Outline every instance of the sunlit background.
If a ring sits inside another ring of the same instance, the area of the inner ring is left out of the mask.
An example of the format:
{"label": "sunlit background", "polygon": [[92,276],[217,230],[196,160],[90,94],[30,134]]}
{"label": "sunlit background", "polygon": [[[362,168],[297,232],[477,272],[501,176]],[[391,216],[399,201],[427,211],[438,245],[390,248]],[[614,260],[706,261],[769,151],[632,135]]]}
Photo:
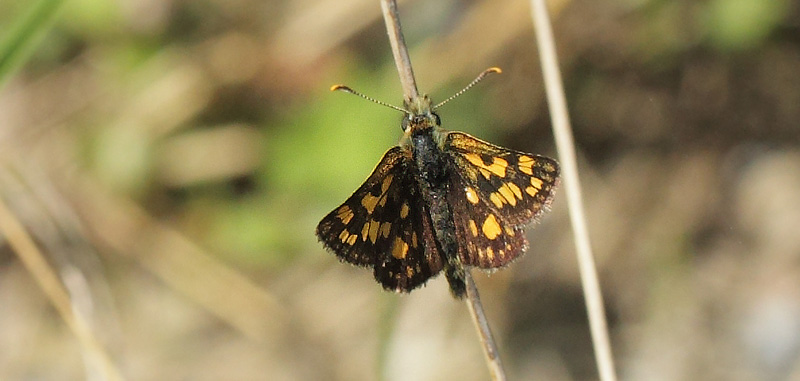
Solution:
{"label": "sunlit background", "polygon": [[[0,42],[39,4],[61,9],[37,25],[47,31],[30,41],[27,58],[0,80],[0,197],[23,223],[71,293],[72,308],[81,312],[121,373],[130,380],[487,380],[489,376],[466,306],[452,299],[441,276],[409,295],[384,293],[368,271],[340,263],[315,240],[315,223],[354,191],[400,134],[401,113],[328,88],[341,82],[380,100],[400,105],[401,91],[377,0],[265,1],[85,0],[22,2],[0,1]],[[608,314],[617,369],[624,380],[800,380],[800,4],[791,0],[561,0],[550,2],[577,146],[585,203]],[[527,1],[400,1],[402,20],[419,87],[436,101],[452,95],[488,66],[504,69],[440,110],[444,128],[460,130],[517,150],[556,156]],[[597,376],[563,191],[557,194],[551,213],[527,233],[532,244],[526,256],[508,269],[476,277],[511,380],[595,380]],[[75,380],[98,376],[98,369],[4,238],[0,261],[0,380]]]}

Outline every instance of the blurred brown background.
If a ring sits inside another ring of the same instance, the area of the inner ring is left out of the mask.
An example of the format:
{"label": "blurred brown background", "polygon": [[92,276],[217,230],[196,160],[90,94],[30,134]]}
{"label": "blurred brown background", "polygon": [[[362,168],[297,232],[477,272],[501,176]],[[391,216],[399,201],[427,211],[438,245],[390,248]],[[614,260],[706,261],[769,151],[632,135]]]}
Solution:
{"label": "blurred brown background", "polygon": [[[465,304],[453,301],[441,276],[408,296],[383,293],[369,271],[341,264],[313,237],[315,223],[359,186],[383,153],[400,138],[399,113],[327,88],[338,82],[395,105],[401,103],[401,94],[377,0],[268,1],[68,0],[25,64],[0,91],[0,195],[25,225],[69,289],[74,308],[83,312],[123,374],[131,380],[483,380],[489,377]],[[627,380],[800,380],[800,4],[793,0],[552,0],[557,42],[577,144],[590,228],[603,287],[619,375]],[[419,86],[437,101],[452,94],[489,66],[504,70],[439,110],[445,128],[465,131],[514,149],[555,156],[528,4],[524,1],[405,1],[399,7]],[[511,379],[588,380],[597,379],[563,192],[548,215],[529,234],[532,246],[522,261],[490,276],[475,274]],[[96,374],[75,338],[4,240],[0,259],[0,380],[81,380]],[[0,2],[0,33],[26,10],[27,2]]]}

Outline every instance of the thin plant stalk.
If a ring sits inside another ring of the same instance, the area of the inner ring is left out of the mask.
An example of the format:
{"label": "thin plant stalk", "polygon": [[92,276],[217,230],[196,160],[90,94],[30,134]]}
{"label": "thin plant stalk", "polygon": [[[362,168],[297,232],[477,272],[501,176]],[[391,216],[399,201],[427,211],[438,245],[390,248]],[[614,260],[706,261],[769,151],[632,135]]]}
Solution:
{"label": "thin plant stalk", "polygon": [[561,163],[563,180],[568,203],[569,214],[573,230],[580,272],[595,354],[601,381],[613,381],[617,379],[614,367],[602,296],[591,246],[582,200],[573,135],[571,129],[561,75],[559,68],[551,24],[545,0],[531,0],[532,15],[539,52],[549,107],[558,154]]}
{"label": "thin plant stalk", "polygon": [[403,35],[397,8],[396,0],[381,0],[382,11],[390,43],[403,90],[405,100],[409,101],[418,97],[419,95],[412,67]]}
{"label": "thin plant stalk", "polygon": [[472,318],[481,340],[489,369],[493,380],[498,381],[505,381],[506,377],[498,349],[487,320],[484,311],[476,285],[471,275],[470,271],[465,271],[465,280],[467,295],[468,305]]}
{"label": "thin plant stalk", "polygon": [[[395,0],[381,0],[381,5],[393,54],[400,78],[405,100],[409,101],[418,97],[419,95],[407,49],[403,36]],[[470,274],[466,270],[465,275],[465,281],[467,288],[467,298],[468,306],[486,355],[487,364],[494,380],[502,381],[506,379],[495,341],[492,334],[483,309],[477,289]]]}

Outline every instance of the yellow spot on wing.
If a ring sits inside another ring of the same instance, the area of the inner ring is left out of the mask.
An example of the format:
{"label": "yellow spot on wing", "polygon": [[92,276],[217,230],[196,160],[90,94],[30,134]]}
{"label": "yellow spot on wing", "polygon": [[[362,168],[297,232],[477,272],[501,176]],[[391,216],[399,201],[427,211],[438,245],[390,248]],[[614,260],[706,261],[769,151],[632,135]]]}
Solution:
{"label": "yellow spot on wing", "polygon": [[393,179],[393,175],[387,175],[383,180],[381,184],[381,193],[379,196],[375,196],[369,193],[362,198],[361,203],[370,215],[374,210],[377,205],[384,207],[387,201],[386,193],[390,186]]}
{"label": "yellow spot on wing", "polygon": [[351,234],[347,240],[347,244],[350,245],[354,245],[358,238],[359,237],[355,234],[352,235]]}
{"label": "yellow spot on wing", "polygon": [[387,175],[384,179],[381,185],[381,193],[384,194],[386,193],[393,179],[393,175]]}
{"label": "yellow spot on wing", "polygon": [[511,206],[515,206],[517,201],[512,190],[509,188],[508,184],[505,184],[499,188],[499,192],[507,201]]}
{"label": "yellow spot on wing", "polygon": [[380,231],[381,235],[385,238],[389,238],[388,237],[390,233],[391,226],[392,224],[388,222],[383,222],[380,227]]}
{"label": "yellow spot on wing", "polygon": [[521,200],[522,200],[522,194],[520,189],[516,184],[509,182],[505,184],[509,187],[509,188],[514,194],[515,196]]}
{"label": "yellow spot on wing", "polygon": [[493,173],[500,177],[505,177],[506,173],[506,169],[509,163],[504,159],[497,157],[493,158],[493,162],[487,169]]}
{"label": "yellow spot on wing", "polygon": [[381,224],[377,221],[371,220],[373,221],[370,221],[369,234],[370,242],[375,243],[377,239],[380,225]]}
{"label": "yellow spot on wing", "polygon": [[467,153],[463,155],[468,161],[480,169],[482,174],[488,179],[489,177],[489,173],[491,173],[502,178],[506,176],[506,169],[508,165],[507,161],[501,158],[495,157],[492,163],[488,165],[485,164],[479,154],[471,153]]}
{"label": "yellow spot on wing", "polygon": [[476,204],[480,201],[478,196],[474,189],[470,187],[466,187],[465,189],[465,193],[467,198],[470,203],[475,204]]}
{"label": "yellow spot on wing", "polygon": [[401,219],[403,219],[407,217],[409,212],[409,208],[408,204],[404,202],[401,207],[400,211],[400,215]]}
{"label": "yellow spot on wing", "polygon": [[413,232],[412,235],[412,241],[411,245],[413,248],[417,248],[418,243],[417,239],[417,235],[416,232]]}
{"label": "yellow spot on wing", "polygon": [[370,226],[370,222],[368,221],[363,225],[361,233],[362,239],[364,241],[366,241],[368,236]]}
{"label": "yellow spot on wing", "polygon": [[339,238],[343,244],[344,243],[345,243],[350,235],[347,230],[344,230],[340,233]]}
{"label": "yellow spot on wing", "polygon": [[361,203],[367,211],[371,214],[374,210],[378,203],[380,197],[372,195],[373,194],[367,194],[362,198]]}
{"label": "yellow spot on wing", "polygon": [[490,261],[494,259],[494,252],[492,248],[493,247],[487,247],[486,252],[486,256],[488,257]]}
{"label": "yellow spot on wing", "polygon": [[475,221],[473,220],[469,220],[468,224],[471,232],[474,237],[477,237],[478,233],[477,227]]}
{"label": "yellow spot on wing", "polygon": [[353,211],[346,205],[344,205],[339,209],[337,213],[337,217],[343,222],[343,224],[347,225],[353,217],[354,215]]}
{"label": "yellow spot on wing", "polygon": [[502,197],[496,192],[495,192],[490,195],[490,201],[498,208],[502,208],[504,201]]}
{"label": "yellow spot on wing", "polygon": [[485,164],[484,164],[482,159],[481,159],[480,155],[473,153],[468,153],[464,154],[464,157],[474,165],[480,168],[485,168]]}
{"label": "yellow spot on wing", "polygon": [[398,259],[404,259],[407,254],[409,248],[408,244],[404,242],[401,238],[397,237],[394,242],[392,248],[392,256]]}
{"label": "yellow spot on wing", "polygon": [[531,181],[531,186],[530,186],[525,189],[526,193],[530,194],[531,196],[535,196],[542,188],[543,182],[542,180],[532,176]]}
{"label": "yellow spot on wing", "polygon": [[492,240],[496,238],[500,235],[502,231],[500,225],[493,214],[490,214],[483,223],[482,228],[483,233],[488,239]]}
{"label": "yellow spot on wing", "polygon": [[534,159],[528,156],[520,156],[518,160],[518,166],[520,171],[528,175],[533,175],[532,167],[534,162]]}

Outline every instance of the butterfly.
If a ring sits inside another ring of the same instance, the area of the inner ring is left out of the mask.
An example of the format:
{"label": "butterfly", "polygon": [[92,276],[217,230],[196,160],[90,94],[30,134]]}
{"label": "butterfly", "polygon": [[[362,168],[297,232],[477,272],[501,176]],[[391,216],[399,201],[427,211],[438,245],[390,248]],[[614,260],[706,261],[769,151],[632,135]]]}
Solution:
{"label": "butterfly", "polygon": [[443,270],[454,298],[462,298],[465,294],[464,272],[471,267],[489,270],[503,267],[518,258],[528,247],[524,229],[548,209],[559,180],[559,165],[551,158],[508,149],[484,141],[462,132],[449,131],[442,128],[437,108],[466,91],[489,73],[500,72],[496,67],[485,71],[464,89],[435,106],[426,94],[406,101],[402,109],[365,96],[345,86],[337,85],[331,90],[342,90],[404,112],[402,123],[403,135],[399,144],[387,151],[369,177],[345,202],[322,219],[316,229],[316,235],[326,248],[343,261],[354,265],[373,269],[375,280],[388,290],[409,293]]}

